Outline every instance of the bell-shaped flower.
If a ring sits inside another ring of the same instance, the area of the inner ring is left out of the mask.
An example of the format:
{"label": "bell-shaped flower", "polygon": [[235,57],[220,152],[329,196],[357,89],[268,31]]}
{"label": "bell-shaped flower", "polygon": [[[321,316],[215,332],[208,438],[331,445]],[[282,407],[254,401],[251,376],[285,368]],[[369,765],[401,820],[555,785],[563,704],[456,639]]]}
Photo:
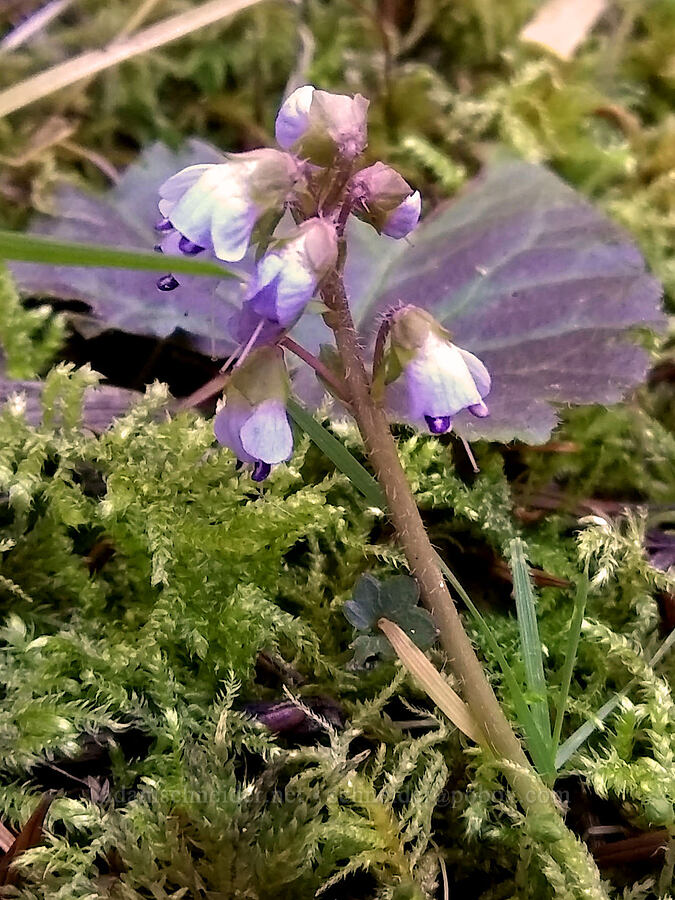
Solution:
{"label": "bell-shaped flower", "polygon": [[232,375],[214,420],[214,433],[219,443],[230,448],[241,462],[253,465],[252,480],[262,481],[269,475],[272,465],[282,462],[290,458],[293,448],[293,435],[286,408],[290,387],[282,351],[277,347],[262,347],[252,351],[241,366]]}
{"label": "bell-shaped flower", "polygon": [[155,225],[159,232],[168,233],[174,228],[181,236],[181,253],[194,254],[205,248],[211,249],[219,259],[232,262],[240,261],[246,253],[255,224],[269,210],[278,208],[280,214],[299,176],[297,161],[290,155],[274,149],[264,148],[244,153],[229,155],[224,163],[189,166],[171,177],[161,185],[159,207],[163,218]]}
{"label": "bell-shaped flower", "polygon": [[414,191],[401,175],[392,168],[379,161],[355,174],[351,180],[349,188],[355,214],[375,227],[377,231],[395,238],[404,238],[417,226],[421,210],[421,199],[418,191]]}
{"label": "bell-shaped flower", "polygon": [[302,314],[306,306],[315,294],[318,284],[337,261],[338,247],[335,226],[326,220],[315,216],[296,227],[289,236],[276,241],[260,260],[248,289],[245,304],[260,317],[285,329],[291,327]]}
{"label": "bell-shaped flower", "polygon": [[451,429],[453,417],[465,409],[477,417],[483,417],[489,414],[484,398],[490,393],[491,378],[483,363],[474,355],[452,343],[449,335],[427,311],[414,306],[406,306],[392,314],[389,347],[380,374],[385,386],[385,403],[390,413],[396,420],[407,422],[417,427],[426,428],[434,434],[441,434]]}
{"label": "bell-shaped flower", "polygon": [[277,116],[275,128],[277,141],[282,148],[291,150],[301,157],[322,166],[328,166],[339,156],[347,160],[355,159],[365,148],[367,141],[367,113],[369,101],[359,93],[353,96],[336,94],[315,89],[312,85],[305,85],[292,93],[282,105]]}

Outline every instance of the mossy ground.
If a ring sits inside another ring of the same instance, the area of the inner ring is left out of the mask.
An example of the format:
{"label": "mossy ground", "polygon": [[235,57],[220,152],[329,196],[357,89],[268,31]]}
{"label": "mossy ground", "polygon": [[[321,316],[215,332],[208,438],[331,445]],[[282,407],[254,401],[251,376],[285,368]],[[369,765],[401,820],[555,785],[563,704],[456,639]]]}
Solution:
{"label": "mossy ground", "polygon": [[[192,414],[166,418],[161,387],[99,438],[79,429],[79,399],[92,374],[58,367],[48,375],[43,425],[30,428],[15,403],[0,418],[0,609],[5,622],[0,647],[0,819],[11,828],[26,822],[42,789],[57,788],[44,843],[24,856],[19,896],[30,898],[185,898],[354,896],[429,897],[441,889],[441,858],[454,888],[483,898],[576,896],[540,841],[526,829],[500,777],[462,743],[391,663],[361,674],[349,668],[351,631],[340,610],[363,570],[384,574],[403,565],[386,523],[306,440],[261,492],[235,471],[232,457],[214,446],[210,425]],[[373,100],[371,154],[396,164],[430,201],[455,193],[486,157],[505,148],[550,165],[630,230],[664,285],[670,309],[675,291],[672,239],[675,212],[674,7],[670,0],[615,3],[572,63],[518,45],[517,34],[536,4],[525,2],[310,3],[264,5],[38,103],[0,122],[2,224],[19,228],[34,210],[49,208],[52,189],[62,177],[103,188],[100,160],[122,169],[146,143],[198,134],[225,148],[243,149],[263,142],[290,73],[328,88],[360,90]],[[588,561],[594,579],[563,738],[592,716],[613,691],[637,681],[617,713],[573,756],[567,771],[585,778],[592,794],[608,800],[601,823],[641,831],[672,828],[675,793],[675,710],[669,688],[673,656],[652,670],[648,662],[664,636],[663,605],[673,585],[647,563],[644,532],[672,523],[675,465],[672,343],[646,336],[654,353],[655,377],[618,407],[568,410],[548,448],[478,446],[479,476],[464,472],[460,445],[402,434],[402,454],[433,539],[484,611],[513,667],[521,672],[516,623],[502,561],[508,541],[518,533],[528,542],[530,564],[543,570],[537,603],[552,704],[556,699],[574,582]],[[118,34],[135,2],[81,0],[39,40],[0,59],[0,80],[5,84]],[[2,281],[0,327],[6,372],[17,379],[44,376],[59,358],[73,358],[73,343],[63,319],[19,304],[9,281]],[[261,668],[261,653],[286,662],[304,681],[290,689],[299,696],[329,695],[344,707],[347,729],[326,728],[313,738],[276,738],[242,712],[247,700],[284,698],[282,677]],[[607,871],[615,897],[670,897],[673,862],[671,855]],[[65,143],[41,141],[38,131],[63,122],[72,130]],[[475,639],[497,682],[499,669],[477,632]],[[177,0],[161,5],[162,15],[190,7]],[[607,519],[579,524],[580,517],[607,512]],[[340,435],[359,453],[353,432]],[[426,727],[410,727],[420,711]]]}

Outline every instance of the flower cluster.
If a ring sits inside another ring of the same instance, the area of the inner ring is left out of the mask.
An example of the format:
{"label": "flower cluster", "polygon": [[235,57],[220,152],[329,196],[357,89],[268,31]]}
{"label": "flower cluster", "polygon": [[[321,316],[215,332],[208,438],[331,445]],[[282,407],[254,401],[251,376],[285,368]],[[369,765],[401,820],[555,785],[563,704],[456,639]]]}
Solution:
{"label": "flower cluster", "polygon": [[[251,245],[257,246],[255,267],[246,285],[241,308],[231,321],[232,336],[239,344],[239,358],[214,424],[217,440],[230,447],[240,460],[254,465],[253,478],[261,481],[275,464],[288,458],[292,450],[292,434],[285,411],[289,383],[278,342],[296,324],[320,289],[323,279],[340,264],[346,222],[352,214],[373,226],[380,233],[396,239],[405,238],[417,225],[421,210],[421,197],[395,170],[380,162],[365,167],[361,161],[367,142],[367,100],[361,96],[336,95],[305,85],[292,93],[279,109],[275,129],[278,147],[226,155],[222,163],[190,166],[165,181],[160,188],[158,232],[163,236],[157,249],[169,255],[209,253],[230,264],[244,260]],[[426,337],[409,337],[419,327],[410,312],[399,311],[392,321],[389,374],[398,366],[398,379],[387,378],[387,402],[392,414],[405,421],[428,426],[435,434],[448,430],[453,415],[466,406],[477,415],[488,414],[482,399],[489,389],[489,378],[480,361],[446,341],[439,326],[428,324]],[[180,282],[170,273],[157,280],[158,290],[173,291]]]}

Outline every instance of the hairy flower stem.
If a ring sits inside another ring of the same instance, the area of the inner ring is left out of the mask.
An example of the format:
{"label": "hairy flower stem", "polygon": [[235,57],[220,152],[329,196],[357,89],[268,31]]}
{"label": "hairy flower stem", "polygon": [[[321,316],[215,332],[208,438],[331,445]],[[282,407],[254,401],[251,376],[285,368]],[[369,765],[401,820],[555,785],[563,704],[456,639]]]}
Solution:
{"label": "hairy flower stem", "polygon": [[554,800],[529,762],[490,685],[463,626],[438,564],[404,471],[384,412],[372,397],[370,383],[347,301],[341,274],[337,271],[326,277],[322,289],[322,299],[329,311],[325,316],[328,325],[333,329],[343,364],[354,415],[367,448],[372,465],[385,494],[398,539],[420,588],[423,601],[432,614],[439,630],[440,638],[461,691],[484,735],[486,745],[498,759],[507,763],[505,770],[520,801],[525,809],[554,809]]}

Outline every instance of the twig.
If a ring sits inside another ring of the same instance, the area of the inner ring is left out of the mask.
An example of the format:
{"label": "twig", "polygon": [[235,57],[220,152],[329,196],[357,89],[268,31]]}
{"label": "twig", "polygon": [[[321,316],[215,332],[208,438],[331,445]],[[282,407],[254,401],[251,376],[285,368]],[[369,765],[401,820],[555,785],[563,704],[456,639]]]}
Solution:
{"label": "twig", "polygon": [[162,0],[145,0],[134,12],[124,25],[111,43],[116,44],[135,32],[151,13],[155,6]]}
{"label": "twig", "polygon": [[28,42],[73,3],[73,0],[52,0],[18,25],[0,41],[0,53],[14,50]]}
{"label": "twig", "polygon": [[212,0],[202,5],[166,19],[139,32],[128,39],[99,50],[89,51],[21,82],[0,93],[0,117],[7,115],[76,82],[112,67],[124,61],[178,39],[260,2],[260,0]]}
{"label": "twig", "polygon": [[571,59],[579,45],[585,40],[599,18],[607,8],[608,0],[549,0],[538,9],[534,17],[521,32],[520,39],[525,42],[534,43],[544,47],[565,61]]}

